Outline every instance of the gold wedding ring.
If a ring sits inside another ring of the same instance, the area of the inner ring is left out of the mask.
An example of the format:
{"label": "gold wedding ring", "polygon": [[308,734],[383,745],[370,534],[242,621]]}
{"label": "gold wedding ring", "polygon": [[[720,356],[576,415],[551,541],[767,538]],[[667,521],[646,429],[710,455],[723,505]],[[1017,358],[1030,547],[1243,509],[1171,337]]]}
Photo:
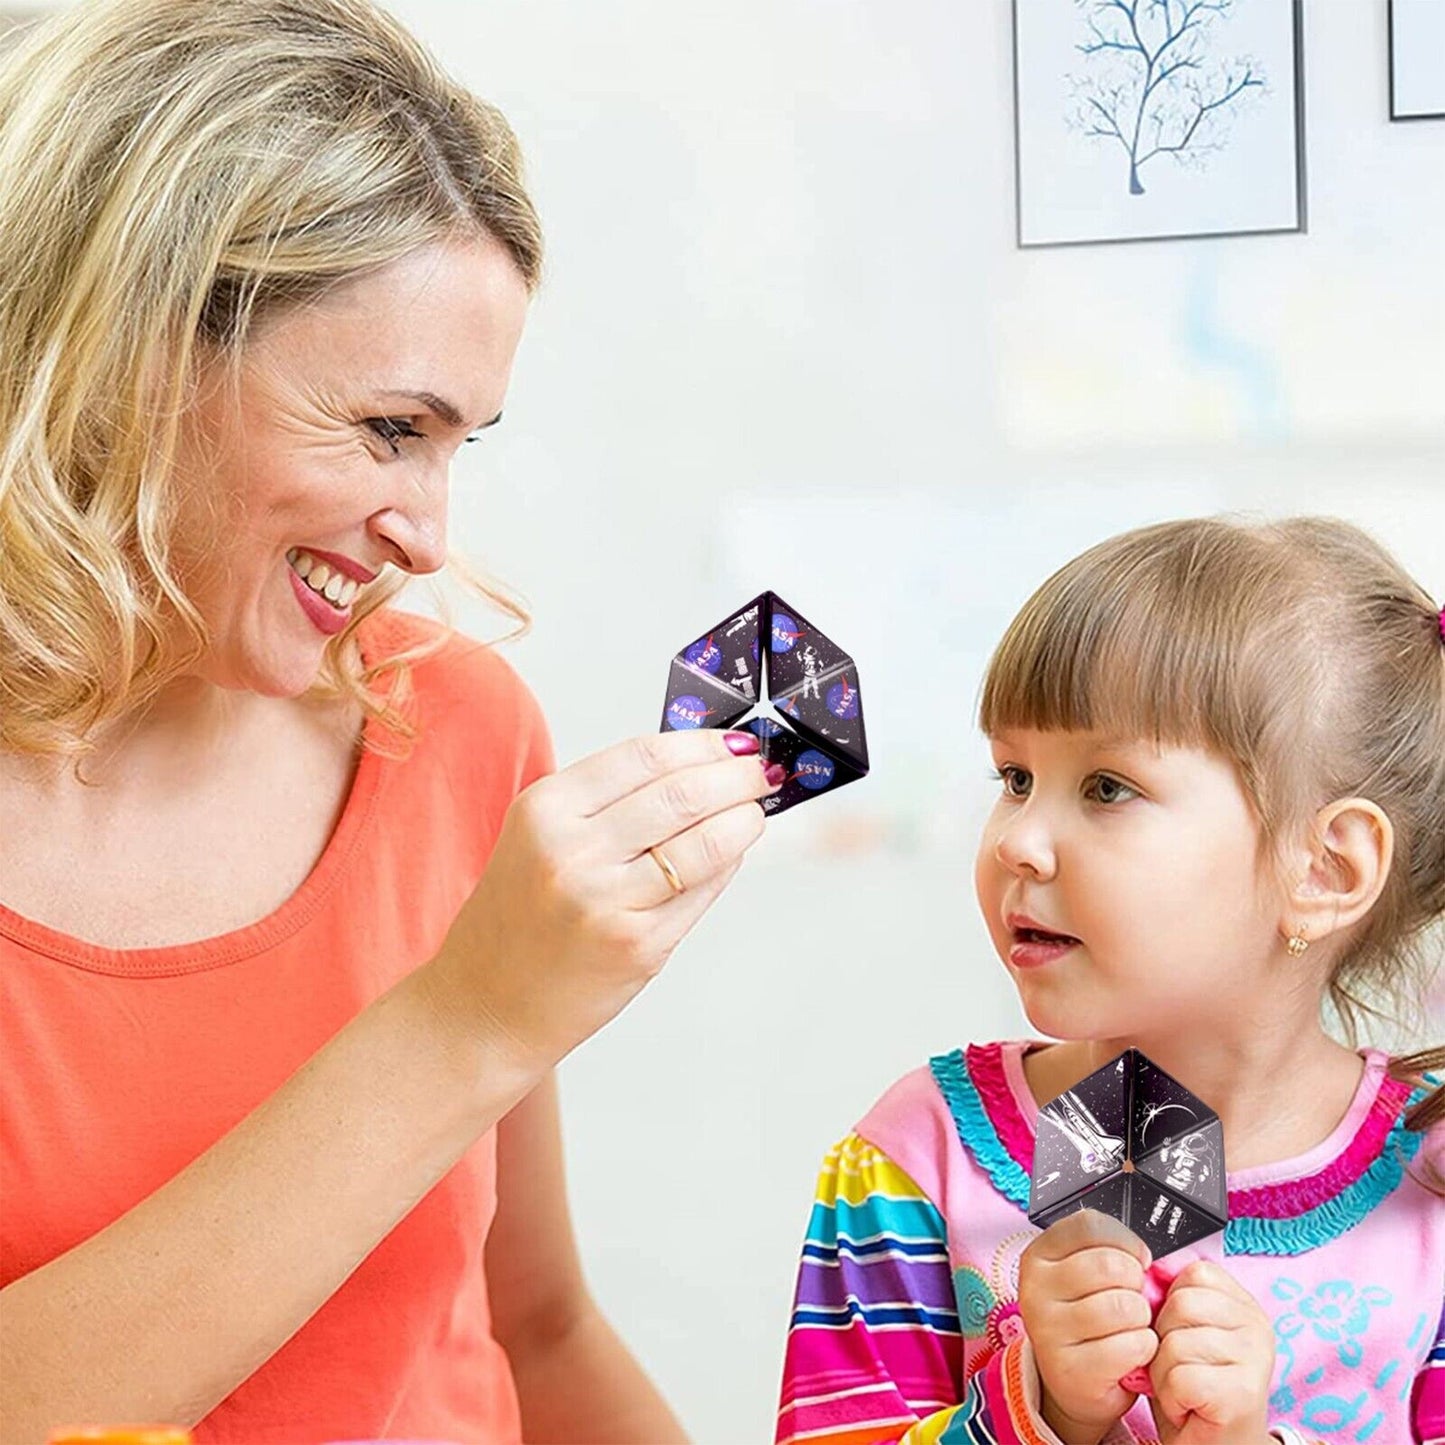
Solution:
{"label": "gold wedding ring", "polygon": [[673,863],[659,847],[655,846],[646,849],[661,871],[674,895],[680,895],[686,891],[686,887]]}

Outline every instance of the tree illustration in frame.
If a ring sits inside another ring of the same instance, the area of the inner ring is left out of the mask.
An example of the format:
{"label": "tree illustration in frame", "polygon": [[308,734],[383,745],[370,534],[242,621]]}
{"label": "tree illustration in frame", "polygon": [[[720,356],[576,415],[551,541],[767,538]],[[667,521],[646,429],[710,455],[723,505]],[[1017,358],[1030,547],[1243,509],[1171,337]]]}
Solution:
{"label": "tree illustration in frame", "polygon": [[1074,103],[1068,122],[1084,136],[1117,143],[1125,153],[1129,194],[1145,194],[1140,172],[1150,162],[1164,155],[1181,164],[1201,166],[1227,142],[1230,119],[1250,102],[1251,92],[1262,91],[1267,81],[1259,62],[1247,56],[1222,58],[1212,53],[1217,32],[1226,28],[1236,0],[1075,0],[1087,33],[1077,48],[1087,61],[1086,73],[1071,75]]}
{"label": "tree illustration in frame", "polygon": [[1013,0],[1017,237],[1022,247],[1304,231],[1306,219],[1303,83],[1303,0]]}

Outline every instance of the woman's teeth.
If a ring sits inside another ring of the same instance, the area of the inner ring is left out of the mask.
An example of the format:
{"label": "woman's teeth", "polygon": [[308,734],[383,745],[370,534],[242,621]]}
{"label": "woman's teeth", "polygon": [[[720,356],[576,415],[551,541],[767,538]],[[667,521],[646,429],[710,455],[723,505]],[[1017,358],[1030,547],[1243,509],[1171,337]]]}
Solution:
{"label": "woman's teeth", "polygon": [[324,563],[319,562],[304,550],[293,548],[287,554],[288,563],[301,579],[313,590],[322,596],[338,610],[346,610],[354,600],[361,584],[354,579],[347,578]]}

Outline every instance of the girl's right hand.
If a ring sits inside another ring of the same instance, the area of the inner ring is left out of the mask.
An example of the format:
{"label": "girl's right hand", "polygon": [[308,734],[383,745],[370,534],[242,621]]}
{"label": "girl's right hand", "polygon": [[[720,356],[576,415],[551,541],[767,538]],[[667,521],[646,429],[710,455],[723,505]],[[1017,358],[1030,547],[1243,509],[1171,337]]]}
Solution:
{"label": "girl's right hand", "polygon": [[1087,1208],[1056,1221],[1027,1247],[1020,1260],[1019,1309],[1034,1353],[1041,1384],[1043,1417],[1065,1445],[1095,1445],[1134,1403],[1136,1395],[1120,1387],[1121,1376],[1153,1359],[1160,1341],[1151,1326],[1151,1309],[1143,1293],[1144,1275],[1151,1259],[1144,1241],[1112,1217]]}
{"label": "girl's right hand", "polygon": [[[584,759],[528,787],[512,804],[484,874],[450,929],[440,954],[426,966],[450,1019],[503,1050],[524,1076],[538,1076],[611,1019],[659,972],[674,948],[720,894],[764,829],[765,816],[758,803],[781,785],[781,767],[769,782],[753,734],[702,730],[639,736]],[[676,894],[649,848],[657,847],[677,870],[686,891]]]}

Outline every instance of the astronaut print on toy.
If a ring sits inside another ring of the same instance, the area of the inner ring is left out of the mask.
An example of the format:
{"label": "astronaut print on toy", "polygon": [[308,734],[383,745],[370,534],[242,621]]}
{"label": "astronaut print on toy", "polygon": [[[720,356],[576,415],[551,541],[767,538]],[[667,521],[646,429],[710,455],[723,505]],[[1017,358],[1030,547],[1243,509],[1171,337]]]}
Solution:
{"label": "astronaut print on toy", "polygon": [[811,644],[805,644],[801,657],[804,675],[800,697],[807,698],[820,699],[819,682],[822,671],[822,665],[817,653]]}

